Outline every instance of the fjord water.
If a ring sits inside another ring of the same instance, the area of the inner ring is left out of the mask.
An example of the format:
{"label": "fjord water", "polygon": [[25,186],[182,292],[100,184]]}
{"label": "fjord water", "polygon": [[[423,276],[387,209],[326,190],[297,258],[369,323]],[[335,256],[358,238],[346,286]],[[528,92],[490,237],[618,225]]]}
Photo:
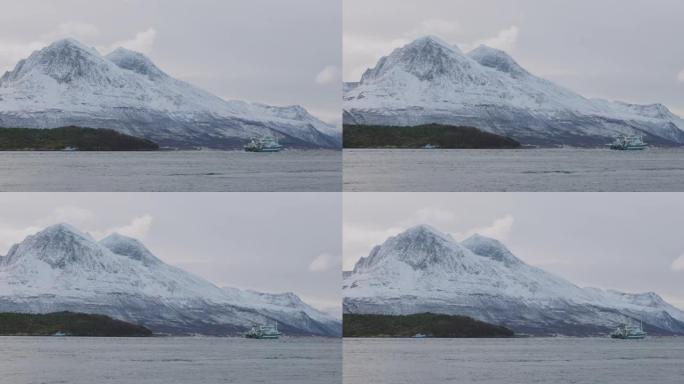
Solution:
{"label": "fjord water", "polygon": [[394,149],[362,149],[344,150],[344,191],[425,191],[442,192],[457,191],[478,192],[497,191],[546,192],[599,191],[684,191],[684,148],[652,148],[642,151],[613,151],[606,149],[589,149],[564,148],[558,149],[479,150],[475,149],[452,150]]}
{"label": "fjord water", "polygon": [[565,383],[584,384],[596,383],[611,384],[651,383],[668,384],[680,383],[684,374],[684,338],[650,338],[634,341],[603,338],[524,338],[502,339],[344,339],[344,384],[367,384],[460,383],[493,384]]}
{"label": "fjord water", "polygon": [[208,192],[237,191],[341,191],[342,151],[324,150],[287,150],[279,153],[250,153],[239,151],[168,151],[146,152],[0,152],[0,191],[103,191],[112,192],[125,191],[129,192],[146,191]]}
{"label": "fjord water", "polygon": [[311,338],[283,338],[279,340],[252,340],[237,338],[198,338],[192,337],[114,338],[30,337],[1,337],[0,342],[0,369],[3,383],[26,384],[38,383],[45,384],[59,383],[82,384],[100,383],[105,384],[129,384],[244,383],[338,384],[342,382],[342,343],[340,339]]}

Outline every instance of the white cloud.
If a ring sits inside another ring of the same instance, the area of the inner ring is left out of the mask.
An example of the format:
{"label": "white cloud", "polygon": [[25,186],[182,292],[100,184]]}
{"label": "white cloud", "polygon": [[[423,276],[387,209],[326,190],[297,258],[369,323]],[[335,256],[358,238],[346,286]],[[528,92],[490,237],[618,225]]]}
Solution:
{"label": "white cloud", "polygon": [[678,74],[677,78],[679,82],[684,82],[684,69]]}
{"label": "white cloud", "polygon": [[465,232],[456,234],[456,237],[460,239],[464,239],[475,234],[477,234],[502,241],[506,241],[509,237],[514,223],[514,217],[511,215],[508,215],[498,218],[491,224],[487,226],[473,228]]}
{"label": "white cloud", "polygon": [[132,219],[132,221],[126,225],[113,227],[104,230],[88,231],[97,239],[103,238],[110,234],[115,233],[139,239],[144,239],[151,228],[153,221],[153,217],[146,213],[145,215]]}
{"label": "white cloud", "polygon": [[320,85],[340,84],[341,80],[341,71],[338,66],[333,65],[329,65],[322,69],[317,75],[315,79],[315,82]]}
{"label": "white cloud", "polygon": [[462,47],[464,51],[469,51],[481,45],[486,45],[490,47],[502,50],[510,53],[515,48],[519,34],[519,28],[514,25],[498,32],[496,36],[479,40],[468,44],[463,44]]}
{"label": "white cloud", "polygon": [[150,52],[156,40],[157,31],[153,28],[151,28],[137,33],[134,38],[115,42],[107,46],[101,46],[97,48],[103,53],[108,53],[117,48],[121,47],[146,54]]}
{"label": "white cloud", "polygon": [[309,271],[316,272],[320,272],[329,270],[337,266],[335,258],[329,254],[323,253],[318,256],[312,260],[308,267]]}
{"label": "white cloud", "polygon": [[678,271],[679,272],[684,271],[684,254],[683,254],[673,261],[671,265],[671,269],[674,271]]}

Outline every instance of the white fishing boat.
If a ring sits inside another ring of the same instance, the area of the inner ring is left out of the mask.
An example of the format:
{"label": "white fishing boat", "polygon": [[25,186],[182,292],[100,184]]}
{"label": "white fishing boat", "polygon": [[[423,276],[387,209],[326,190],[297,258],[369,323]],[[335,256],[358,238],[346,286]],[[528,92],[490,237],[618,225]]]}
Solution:
{"label": "white fishing boat", "polygon": [[278,152],[282,150],[283,146],[278,143],[277,139],[273,137],[267,138],[253,138],[244,146],[244,150],[248,152]]}
{"label": "white fishing boat", "polygon": [[256,325],[251,328],[245,335],[246,338],[259,339],[278,339],[281,334],[278,330],[277,322],[272,325]]}
{"label": "white fishing boat", "polygon": [[643,140],[643,136],[631,135],[621,135],[615,138],[615,142],[608,144],[610,149],[617,150],[642,150],[647,148],[648,146]]}
{"label": "white fishing boat", "polygon": [[641,322],[638,326],[622,324],[618,326],[618,328],[610,334],[611,338],[618,339],[641,339],[646,338],[647,334],[643,329],[643,325]]}

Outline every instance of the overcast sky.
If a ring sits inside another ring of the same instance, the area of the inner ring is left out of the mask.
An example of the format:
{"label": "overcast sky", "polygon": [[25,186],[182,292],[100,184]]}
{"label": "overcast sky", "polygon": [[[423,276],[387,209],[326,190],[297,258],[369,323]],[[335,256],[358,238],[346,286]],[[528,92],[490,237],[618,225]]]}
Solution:
{"label": "overcast sky", "polygon": [[428,224],[461,240],[474,233],[478,233],[501,240],[514,254],[527,263],[563,277],[578,285],[616,289],[628,292],[642,292],[653,291],[684,310],[684,196],[680,194],[646,193],[474,193],[346,193],[344,197],[344,268],[349,271],[360,257],[367,256],[372,247],[414,225]]}
{"label": "overcast sky", "polygon": [[640,103],[663,103],[680,115],[684,116],[684,4],[682,0],[477,0],[344,0],[344,81],[358,81],[364,70],[373,66],[380,57],[422,35],[435,34],[467,51],[481,43],[508,51],[521,65],[535,74],[563,85],[587,97],[596,97]]}
{"label": "overcast sky", "polygon": [[58,38],[73,37],[106,53],[119,45],[145,53],[164,71],[175,77],[192,83],[226,99],[239,99],[279,105],[301,104],[324,121],[337,123],[340,119],[341,85],[340,80],[341,52],[341,1],[295,0],[66,0],[55,1],[34,0],[0,0],[0,75],[15,66],[16,62]]}
{"label": "overcast sky", "polygon": [[218,285],[259,290],[265,292],[295,292],[310,304],[329,312],[341,307],[341,194],[335,193],[109,193],[0,193],[0,254],[6,254],[11,245],[51,224],[65,222],[91,234],[99,239],[114,231],[140,239],[154,254],[165,262],[196,274]]}

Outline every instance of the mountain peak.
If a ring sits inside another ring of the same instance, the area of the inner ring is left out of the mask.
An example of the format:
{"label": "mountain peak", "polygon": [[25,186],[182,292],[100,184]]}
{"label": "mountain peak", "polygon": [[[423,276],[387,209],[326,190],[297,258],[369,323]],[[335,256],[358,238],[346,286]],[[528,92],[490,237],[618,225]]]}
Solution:
{"label": "mountain peak", "polygon": [[441,38],[437,36],[431,35],[427,35],[416,39],[404,47],[416,46],[414,47],[422,47],[428,45],[432,45],[441,47],[448,50],[457,52],[461,52],[457,46],[450,44]]}
{"label": "mountain peak", "polygon": [[95,53],[99,55],[95,49],[84,44],[77,40],[73,38],[64,38],[55,41],[51,44],[47,46],[44,50],[53,51],[53,50],[74,49],[80,50],[87,51],[91,53]]}
{"label": "mountain peak", "polygon": [[275,106],[257,103],[260,106],[264,108],[275,112],[282,116],[290,118],[302,119],[307,119],[314,118],[306,109],[299,105]]}
{"label": "mountain peak", "polygon": [[661,296],[654,292],[634,293],[627,293],[615,290],[609,289],[607,293],[616,297],[618,297],[627,302],[633,304],[649,307],[659,307],[667,303],[663,300]]}
{"label": "mountain peak", "polygon": [[268,298],[271,302],[287,307],[295,307],[303,305],[304,303],[298,295],[292,292],[278,293],[262,293],[254,291],[249,291],[255,294]]}
{"label": "mountain peak", "polygon": [[159,69],[148,57],[141,53],[121,47],[119,47],[104,57],[123,69],[129,70],[148,77],[154,79],[167,76],[164,72]]}
{"label": "mountain peak", "polygon": [[402,241],[417,241],[421,242],[428,241],[437,241],[441,243],[456,243],[452,236],[426,224],[421,224],[409,228],[392,238]]}
{"label": "mountain peak", "polygon": [[368,257],[360,259],[356,266],[354,271],[361,271],[371,269],[386,260],[396,260],[407,264],[416,270],[422,270],[435,269],[444,271],[452,270],[458,266],[458,259],[462,258],[464,250],[450,235],[443,233],[428,225],[418,225],[408,229],[401,233],[388,239],[380,246],[373,249]]}
{"label": "mountain peak", "polygon": [[110,250],[113,253],[143,262],[146,265],[161,263],[161,261],[156,257],[145,247],[143,243],[136,239],[116,233],[113,233],[99,241],[99,244]]}
{"label": "mountain peak", "polygon": [[660,103],[641,105],[617,101],[615,104],[623,108],[636,113],[641,116],[645,116],[651,118],[672,120],[678,117],[670,111],[666,106]]}
{"label": "mountain peak", "polygon": [[468,53],[467,56],[476,61],[482,65],[510,75],[515,78],[517,78],[529,75],[529,72],[523,68],[507,53],[501,50],[484,45],[481,45]]}
{"label": "mountain peak", "polygon": [[89,234],[82,232],[69,224],[59,223],[45,228],[37,233],[28,237],[11,250],[7,257],[7,265],[24,260],[40,260],[55,269],[63,269],[75,265],[80,265],[86,269],[95,269],[102,268],[107,261],[102,249]]}
{"label": "mountain peak", "polygon": [[480,75],[477,64],[467,57],[457,46],[451,45],[436,36],[424,36],[394,50],[390,55],[380,59],[375,67],[366,71],[361,80],[361,84],[383,78],[387,73],[391,82],[411,83],[411,80],[404,75],[408,74],[423,82],[430,83],[439,86],[449,83],[462,85],[481,82]]}
{"label": "mountain peak", "polygon": [[83,232],[71,225],[66,223],[59,223],[52,225],[45,228],[33,236],[45,236],[62,235],[66,235],[78,237],[91,241],[92,237],[88,234]]}
{"label": "mountain peak", "polygon": [[498,240],[477,234],[475,234],[460,243],[460,244],[474,253],[474,254],[497,261],[503,262],[506,266],[521,265],[524,263],[519,259],[502,243]]}
{"label": "mountain peak", "polygon": [[409,228],[396,237],[407,236],[433,236],[441,238],[449,241],[453,240],[450,235],[446,234],[431,226],[427,224],[420,224]]}
{"label": "mountain peak", "polygon": [[109,84],[115,81],[111,77],[113,64],[107,61],[93,48],[88,47],[74,39],[63,39],[54,42],[41,50],[35,51],[26,59],[19,61],[13,70],[5,74],[2,78],[2,82],[18,82],[26,78],[33,78],[45,87],[44,76],[47,76],[62,84],[87,83],[93,85]]}

